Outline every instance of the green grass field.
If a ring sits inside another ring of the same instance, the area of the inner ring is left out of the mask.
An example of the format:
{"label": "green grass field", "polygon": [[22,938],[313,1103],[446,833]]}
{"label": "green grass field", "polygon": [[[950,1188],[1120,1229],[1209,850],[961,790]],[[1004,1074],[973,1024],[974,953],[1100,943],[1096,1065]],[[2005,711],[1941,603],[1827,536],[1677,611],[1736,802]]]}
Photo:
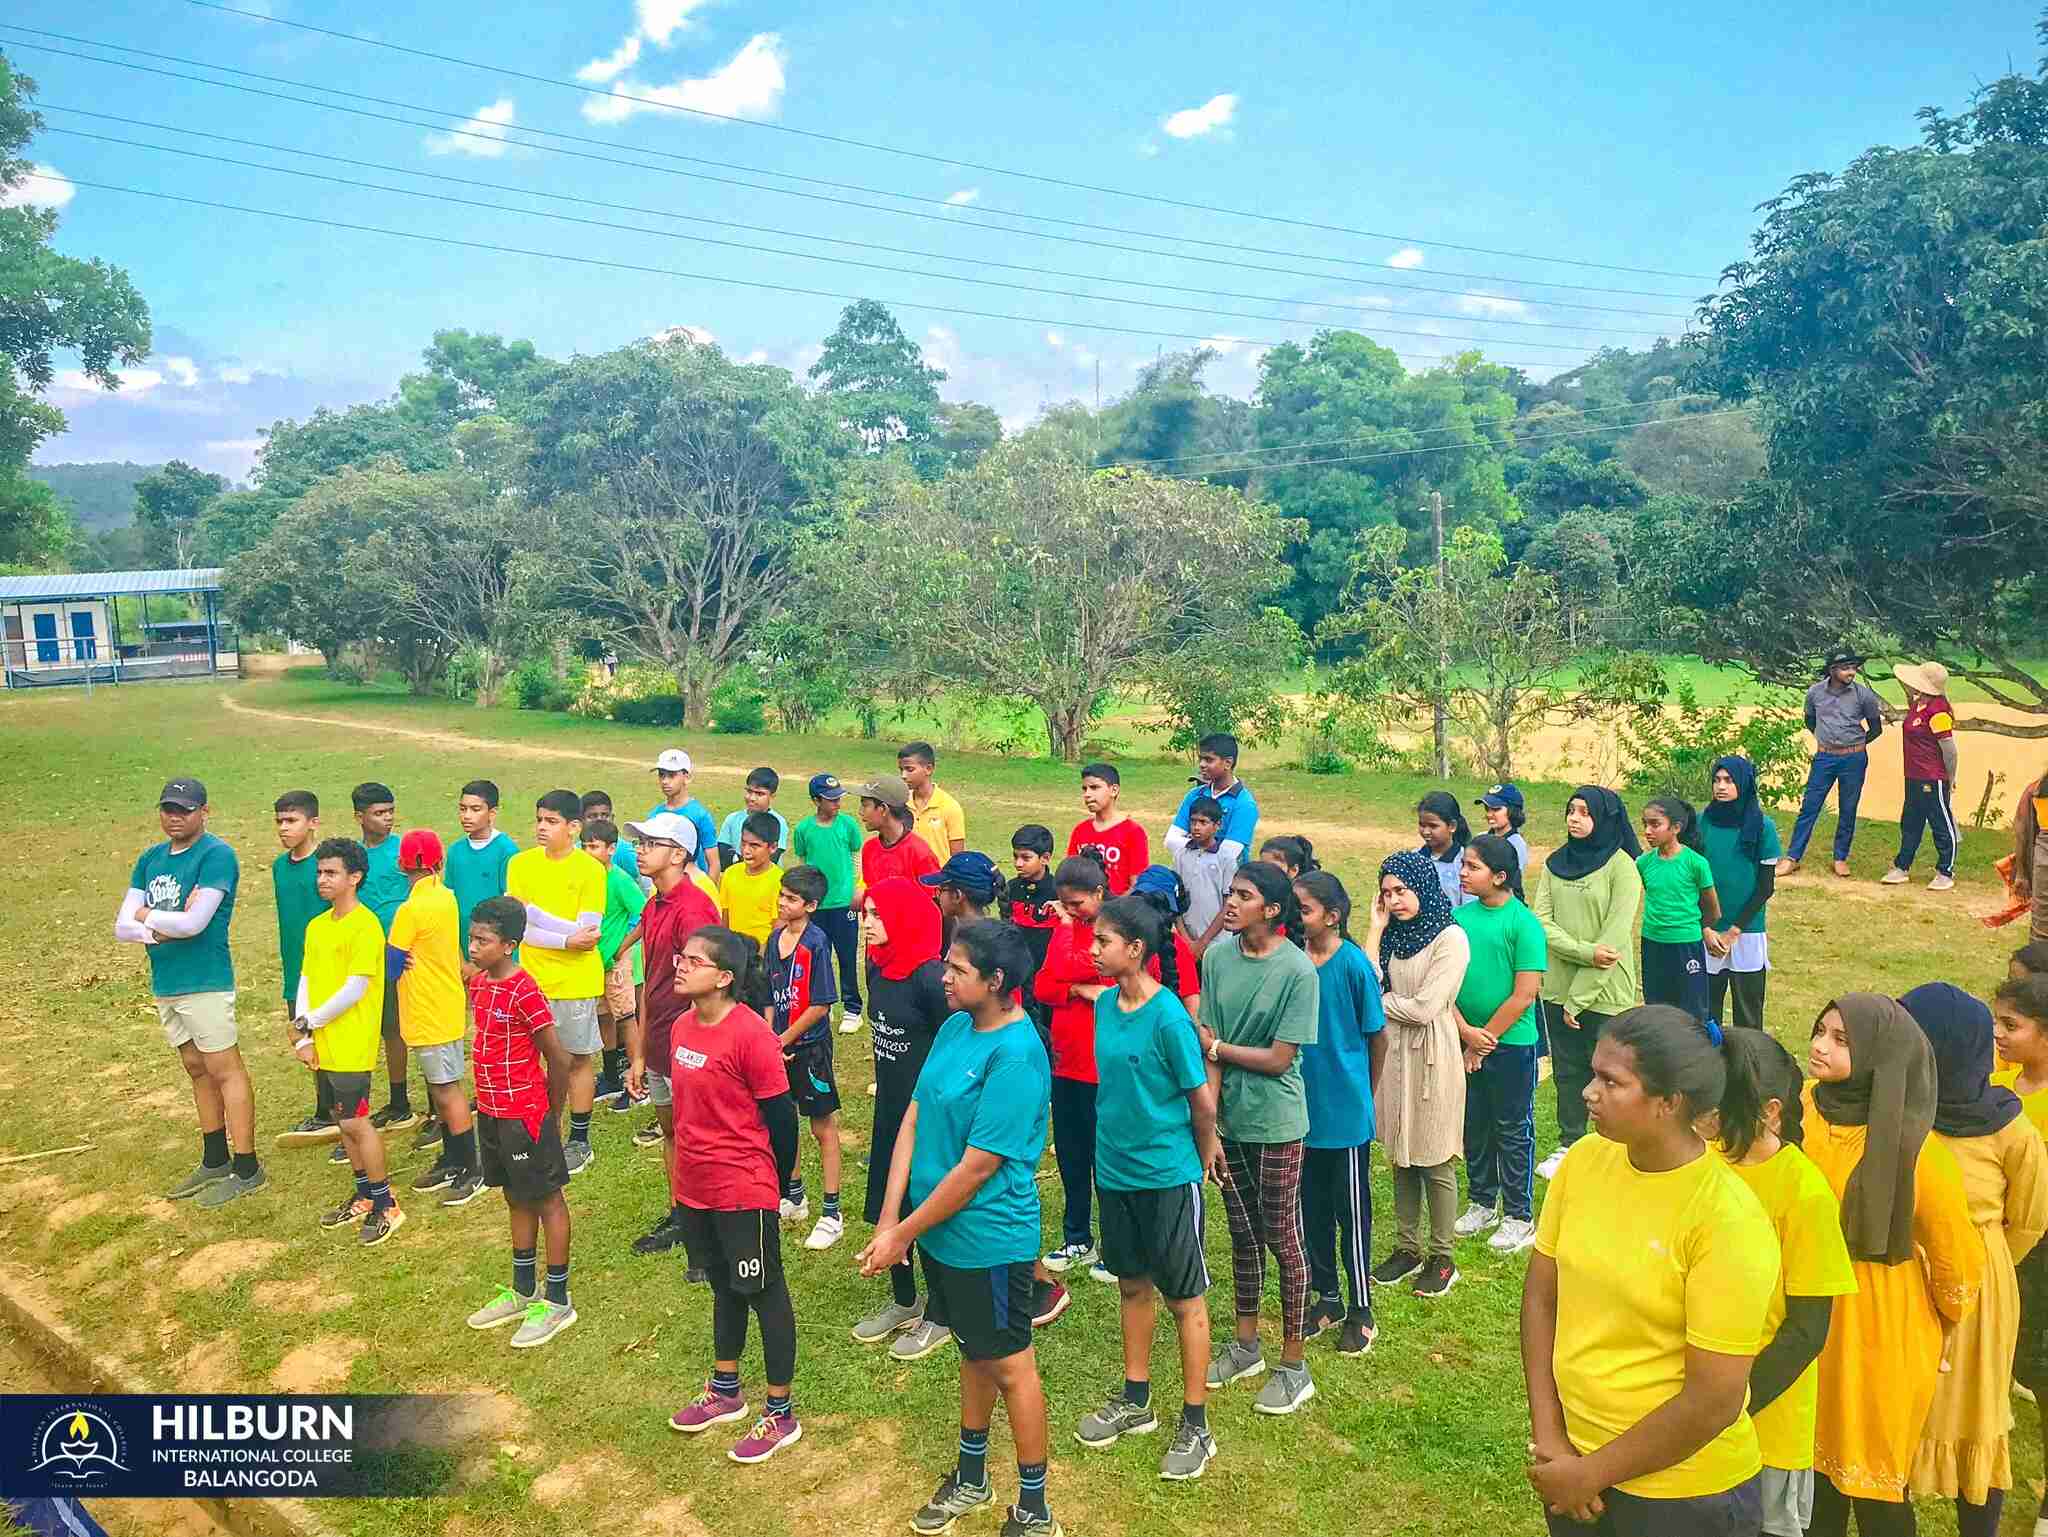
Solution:
{"label": "green grass field", "polygon": [[[285,1047],[269,882],[271,799],[285,787],[315,788],[331,832],[351,832],[349,786],[374,777],[395,787],[401,824],[453,832],[456,787],[479,774],[502,784],[508,832],[526,842],[534,796],[557,785],[608,788],[628,815],[655,800],[648,766],[665,732],[428,702],[301,677],[0,696],[0,891],[0,1152],[94,1143],[94,1151],[12,1170],[0,1190],[0,1242],[74,1325],[161,1386],[477,1392],[477,1431],[458,1491],[434,1500],[322,1506],[348,1531],[473,1537],[491,1530],[780,1537],[794,1529],[898,1533],[953,1458],[956,1378],[948,1354],[900,1367],[846,1334],[884,1290],[854,1272],[860,1226],[833,1252],[787,1254],[799,1318],[805,1443],[759,1469],[730,1465],[720,1436],[684,1442],[662,1423],[709,1371],[709,1293],[683,1284],[680,1260],[635,1259],[626,1248],[666,1201],[656,1153],[630,1147],[639,1118],[599,1114],[597,1166],[572,1187],[577,1327],[545,1350],[516,1355],[461,1322],[506,1276],[504,1208],[490,1197],[455,1212],[418,1199],[400,1236],[369,1254],[313,1223],[342,1190],[322,1151],[273,1149],[270,1139],[309,1110],[311,1086]],[[1223,1454],[1199,1485],[1157,1481],[1158,1436],[1100,1454],[1076,1446],[1071,1428],[1119,1378],[1115,1292],[1080,1277],[1073,1309],[1038,1341],[1054,1422],[1051,1498],[1069,1532],[1226,1534],[1256,1522],[1266,1532],[1535,1533],[1543,1526],[1522,1474],[1526,1425],[1514,1328],[1522,1266],[1471,1243],[1459,1257],[1464,1283],[1433,1306],[1397,1291],[1379,1298],[1380,1345],[1361,1361],[1309,1347],[1321,1396],[1291,1420],[1256,1416],[1241,1385],[1211,1407]],[[197,1156],[189,1092],[153,1016],[142,957],[112,941],[111,922],[135,855],[158,835],[152,797],[173,772],[204,778],[245,879],[234,928],[245,1052],[257,1085],[259,1142],[274,1179],[270,1193],[210,1214],[158,1199]],[[1944,978],[1987,993],[2018,938],[1975,921],[1997,898],[1988,869],[2004,835],[1967,833],[1955,894],[1878,886],[1892,830],[1869,823],[1850,883],[1805,873],[1774,904],[1773,1026],[1794,1042],[1833,993]],[[1354,892],[1366,891],[1382,855],[1415,842],[1410,809],[1426,782],[1398,776],[1323,777],[1259,768],[1262,832],[1304,831]],[[967,805],[971,845],[1004,855],[1011,828],[1030,820],[1064,831],[1081,814],[1073,770],[1041,759],[945,754],[940,777]],[[889,739],[692,737],[700,794],[720,815],[736,803],[745,768],[773,762],[793,789],[821,768],[851,780],[892,768],[895,726]],[[1125,804],[1158,832],[1185,783],[1185,764],[1137,759],[1125,767]],[[838,1037],[850,1143],[865,1148],[871,1074],[865,1037]],[[1212,1309],[1220,1332],[1230,1315],[1227,1235],[1212,1202]],[[1169,1335],[1153,1355],[1162,1402],[1180,1391]],[[2028,1433],[2014,1460],[2025,1481],[2041,1466],[2031,1409],[2021,1408]],[[1001,1419],[990,1459],[1002,1494],[1014,1487]],[[1539,1155],[1554,1143],[1553,1096],[1539,1090]],[[401,1189],[415,1170],[408,1132],[393,1140]],[[1564,787],[1529,786],[1532,807],[1556,807]],[[846,1201],[857,1209],[865,1173],[849,1158]],[[1542,809],[1528,831],[1539,847],[1559,835]],[[1382,1166],[1377,1253],[1391,1238]],[[2034,1501],[2020,1496],[2007,1529],[2026,1531]],[[1926,1530],[1953,1531],[1947,1508],[1928,1507]],[[758,1348],[744,1370],[758,1394]]]}

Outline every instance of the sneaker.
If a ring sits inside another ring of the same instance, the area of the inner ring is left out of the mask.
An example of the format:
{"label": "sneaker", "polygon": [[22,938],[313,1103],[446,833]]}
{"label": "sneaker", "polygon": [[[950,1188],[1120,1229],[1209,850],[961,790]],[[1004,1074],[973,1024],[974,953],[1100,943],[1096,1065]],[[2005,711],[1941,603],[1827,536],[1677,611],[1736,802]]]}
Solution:
{"label": "sneaker", "polygon": [[780,1450],[799,1441],[802,1435],[801,1425],[793,1412],[781,1414],[764,1414],[757,1419],[749,1433],[727,1451],[729,1458],[737,1463],[750,1464],[765,1461]]}
{"label": "sneaker", "polygon": [[647,1097],[644,1093],[636,1098],[624,1089],[623,1083],[620,1090],[608,1103],[607,1107],[611,1113],[625,1114],[647,1103]]}
{"label": "sneaker", "polygon": [[360,1233],[361,1247],[374,1247],[388,1239],[406,1220],[404,1212],[396,1204],[377,1210],[373,1210],[363,1221]]}
{"label": "sneaker", "polygon": [[1103,1407],[1085,1416],[1076,1428],[1075,1439],[1082,1445],[1093,1448],[1108,1447],[1125,1435],[1151,1433],[1159,1427],[1157,1417],[1149,1403],[1143,1406],[1131,1403],[1120,1384],[1111,1394]]}
{"label": "sneaker", "polygon": [[1514,1254],[1533,1246],[1536,1236],[1536,1230],[1534,1222],[1526,1219],[1506,1218],[1488,1242],[1489,1249],[1500,1254]]}
{"label": "sneaker", "polygon": [[564,1146],[564,1157],[568,1174],[573,1177],[585,1171],[596,1162],[594,1150],[587,1141],[571,1140]]}
{"label": "sneaker", "polygon": [[823,1251],[837,1243],[844,1233],[844,1221],[841,1215],[825,1215],[820,1217],[805,1240],[805,1249],[812,1251]]}
{"label": "sneaker", "polygon": [[951,1530],[960,1517],[971,1513],[992,1502],[992,1490],[987,1483],[977,1486],[962,1485],[955,1470],[943,1480],[931,1498],[910,1520],[911,1530],[923,1537],[940,1537]]}
{"label": "sneaker", "polygon": [[468,1316],[467,1323],[470,1328],[481,1331],[493,1329],[523,1318],[534,1302],[534,1298],[520,1295],[509,1286],[502,1286],[492,1301]]}
{"label": "sneaker", "polygon": [[852,1329],[852,1338],[857,1342],[865,1344],[879,1344],[889,1340],[898,1332],[920,1322],[923,1316],[922,1304],[899,1305],[892,1302],[882,1306],[861,1319]]}
{"label": "sneaker", "polygon": [[890,1346],[890,1354],[896,1361],[907,1362],[925,1358],[953,1338],[948,1326],[921,1320],[901,1333]]}
{"label": "sneaker", "polygon": [[420,1124],[422,1118],[419,1113],[409,1107],[402,1111],[395,1111],[391,1105],[386,1106],[372,1113],[369,1119],[372,1127],[384,1131],[400,1131],[410,1129]]}
{"label": "sneaker", "polygon": [[1035,1282],[1032,1301],[1032,1316],[1034,1328],[1046,1327],[1058,1319],[1071,1304],[1071,1295],[1065,1285],[1057,1282]]}
{"label": "sneaker", "polygon": [[196,1168],[166,1193],[166,1199],[174,1201],[193,1197],[203,1190],[232,1177],[233,1165],[228,1163],[216,1166],[203,1164]]}
{"label": "sneaker", "polygon": [[684,1241],[681,1218],[673,1207],[649,1232],[634,1240],[631,1246],[633,1254],[652,1255],[670,1252]]}
{"label": "sneaker", "polygon": [[1220,1389],[1236,1381],[1265,1372],[1267,1368],[1260,1348],[1256,1343],[1248,1344],[1233,1340],[1212,1358],[1207,1375],[1207,1385],[1212,1391]]}
{"label": "sneaker", "polygon": [[1055,1274],[1063,1274],[1073,1265],[1091,1266],[1099,1260],[1099,1251],[1091,1242],[1068,1242],[1044,1256],[1044,1263],[1047,1270]]}
{"label": "sneaker", "polygon": [[579,1317],[571,1303],[557,1304],[541,1299],[531,1302],[525,1311],[523,1322],[510,1341],[511,1348],[534,1348],[545,1344],[575,1323]]}
{"label": "sneaker", "polygon": [[440,1204],[444,1207],[462,1207],[469,1204],[485,1192],[488,1188],[483,1182],[480,1171],[466,1169],[458,1172]]}
{"label": "sneaker", "polygon": [[1369,1280],[1372,1285],[1390,1286],[1410,1277],[1423,1268],[1423,1258],[1413,1250],[1397,1248],[1369,1273]]}
{"label": "sneaker", "polygon": [[1316,1390],[1305,1363],[1296,1367],[1276,1366],[1254,1402],[1254,1411],[1271,1415],[1289,1415],[1316,1396]]}
{"label": "sneaker", "polygon": [[421,1126],[413,1143],[413,1152],[428,1152],[440,1149],[445,1139],[445,1127],[437,1115],[430,1114]]}
{"label": "sneaker", "polygon": [[1007,1510],[1000,1537],[1064,1537],[1064,1530],[1055,1518],[1050,1516],[1040,1517],[1024,1512],[1021,1508],[1013,1506]]}
{"label": "sneaker", "polygon": [[1100,1283],[1109,1284],[1116,1284],[1119,1278],[1098,1259],[1090,1265],[1089,1272],[1090,1278]]}
{"label": "sneaker", "polygon": [[1306,1316],[1303,1337],[1305,1341],[1313,1339],[1342,1322],[1344,1315],[1341,1299],[1318,1297],[1311,1303]]}
{"label": "sneaker", "polygon": [[350,1162],[346,1146],[337,1140],[328,1157],[329,1164],[340,1165],[346,1165]]}
{"label": "sneaker", "polygon": [[1910,879],[1909,873],[1895,866],[1888,869],[1880,879],[1880,884],[1891,885],[1897,885],[1906,884]]}
{"label": "sneaker", "polygon": [[1554,1151],[1537,1165],[1535,1172],[1538,1177],[1546,1181],[1554,1179],[1558,1170],[1564,1162],[1568,1149],[1561,1147]]}
{"label": "sneaker", "polygon": [[1162,1460],[1160,1478],[1164,1480],[1188,1481],[1200,1478],[1208,1465],[1217,1456],[1218,1446],[1212,1432],[1205,1428],[1194,1427],[1182,1419]]}
{"label": "sneaker", "polygon": [[362,1221],[368,1217],[372,1208],[372,1202],[367,1198],[359,1197],[351,1193],[337,1206],[322,1214],[318,1222],[323,1230],[332,1230]]}
{"label": "sneaker", "polygon": [[308,1117],[280,1134],[275,1140],[278,1146],[293,1146],[312,1145],[337,1139],[340,1133],[337,1123],[317,1117]]}
{"label": "sneaker", "polygon": [[780,1201],[779,1214],[781,1221],[788,1223],[797,1223],[808,1219],[810,1210],[807,1199],[794,1202],[785,1197]]}
{"label": "sneaker", "polygon": [[1833,873],[1839,878],[1848,878],[1852,873],[1851,868],[1847,860],[1835,859],[1832,865]]}
{"label": "sneaker", "polygon": [[1495,1227],[1501,1219],[1497,1209],[1473,1203],[1454,1222],[1454,1234],[1461,1238],[1477,1236]]}
{"label": "sneaker", "polygon": [[1344,1322],[1336,1348],[1337,1353],[1342,1356],[1355,1357],[1369,1354],[1376,1340],[1377,1330],[1371,1310],[1367,1308],[1349,1315]]}
{"label": "sneaker", "polygon": [[461,1171],[451,1166],[437,1162],[416,1178],[411,1187],[415,1192],[428,1192],[446,1189],[453,1185]]}
{"label": "sneaker", "polygon": [[200,1194],[195,1202],[196,1207],[211,1209],[217,1208],[242,1197],[268,1188],[270,1183],[266,1171],[259,1165],[254,1173],[246,1177],[231,1175],[226,1179],[213,1183]]}
{"label": "sneaker", "polygon": [[748,1412],[748,1406],[740,1393],[727,1394],[719,1392],[708,1382],[698,1396],[673,1414],[667,1422],[671,1430],[686,1434],[697,1434],[714,1425],[744,1419]]}
{"label": "sneaker", "polygon": [[1954,889],[1955,883],[1953,877],[1945,874],[1938,873],[1929,881],[1927,889],[1931,891],[1944,892]]}
{"label": "sneaker", "polygon": [[1461,1277],[1449,1257],[1437,1256],[1427,1261],[1414,1281],[1412,1290],[1417,1297],[1436,1298],[1447,1294]]}
{"label": "sneaker", "polygon": [[594,1085],[594,1103],[609,1103],[623,1092],[623,1084],[620,1078],[608,1073],[601,1073],[596,1079]]}
{"label": "sneaker", "polygon": [[663,1140],[659,1122],[655,1121],[648,1124],[635,1133],[632,1140],[634,1146],[645,1148],[659,1145]]}
{"label": "sneaker", "polygon": [[[850,1012],[843,1015],[838,1026],[840,1033],[850,1034],[857,1033],[862,1027],[864,1022],[862,1015],[856,1012]],[[986,1500],[986,1494],[984,1490],[984,1503]]]}

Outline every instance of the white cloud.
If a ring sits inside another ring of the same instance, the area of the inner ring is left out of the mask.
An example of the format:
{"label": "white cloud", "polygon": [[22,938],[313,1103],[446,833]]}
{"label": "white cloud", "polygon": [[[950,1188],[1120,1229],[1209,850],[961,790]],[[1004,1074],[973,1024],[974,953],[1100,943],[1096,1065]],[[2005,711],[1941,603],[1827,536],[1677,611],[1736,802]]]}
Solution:
{"label": "white cloud", "polygon": [[945,200],[949,206],[966,206],[976,201],[980,195],[980,189],[976,187],[970,187],[952,193]]}
{"label": "white cloud", "polygon": [[463,154],[485,158],[501,158],[513,145],[508,132],[515,119],[515,106],[512,98],[502,98],[479,110],[477,114],[459,124],[457,132],[426,135],[423,143],[428,152],[434,155]]}
{"label": "white cloud", "polygon": [[716,345],[716,336],[707,329],[689,324],[679,324],[667,327],[653,334],[649,340],[658,345],[682,341],[701,346]]}
{"label": "white cloud", "polygon": [[207,464],[237,480],[246,478],[253,470],[258,457],[267,440],[263,436],[206,441],[204,445]]}
{"label": "white cloud", "polygon": [[1044,339],[1049,346],[1055,349],[1059,349],[1065,346],[1065,338],[1057,331],[1049,330],[1044,333]]}
{"label": "white cloud", "polygon": [[[116,370],[121,393],[130,396],[146,393],[162,384],[165,376],[161,371],[149,368],[129,368]],[[55,389],[103,397],[109,393],[94,379],[82,370],[66,369],[55,372],[52,385]]]}
{"label": "white cloud", "polygon": [[1247,342],[1245,338],[1220,334],[1205,338],[1200,345],[1227,357]]}
{"label": "white cloud", "polygon": [[1161,128],[1169,137],[1185,140],[1204,136],[1231,124],[1238,104],[1238,96],[1225,93],[1216,95],[1200,106],[1176,111],[1162,120]]}
{"label": "white cloud", "polygon": [[1487,293],[1474,292],[1461,295],[1458,302],[1460,310],[1467,314],[1486,317],[1519,316],[1529,312],[1529,306],[1525,301]]}
{"label": "white cloud", "polygon": [[761,33],[753,37],[731,59],[707,76],[680,79],[660,87],[627,78],[614,83],[610,94],[588,98],[581,109],[586,120],[596,123],[619,123],[638,113],[665,106],[721,116],[766,119],[775,116],[786,87],[784,47],[778,33]]}
{"label": "white cloud", "polygon": [[160,358],[162,369],[178,386],[191,389],[200,382],[201,374],[200,369],[190,357],[173,355]]}
{"label": "white cloud", "polygon": [[637,0],[636,7],[640,33],[665,48],[676,31],[686,26],[690,15],[705,4],[707,0]]}
{"label": "white cloud", "polygon": [[12,187],[0,191],[0,207],[17,207],[32,206],[50,209],[62,208],[71,202],[76,193],[76,187],[69,179],[49,164],[33,164],[24,180]]}
{"label": "white cloud", "polygon": [[744,364],[756,365],[765,364],[770,361],[770,354],[766,349],[756,348],[748,353],[741,360]]}
{"label": "white cloud", "polygon": [[252,383],[257,371],[250,368],[233,364],[223,364],[216,367],[215,375],[218,382],[230,385],[246,385]]}
{"label": "white cloud", "polygon": [[1425,259],[1424,253],[1420,249],[1413,247],[1404,247],[1387,258],[1386,264],[1390,267],[1398,269],[1412,269],[1421,267]]}
{"label": "white cloud", "polygon": [[1155,140],[1146,139],[1140,141],[1136,147],[1137,154],[1142,158],[1150,159],[1160,155],[1160,147]]}
{"label": "white cloud", "polygon": [[591,83],[607,83],[616,78],[637,62],[641,49],[641,39],[637,33],[626,35],[612,55],[593,60],[577,71],[577,79]]}

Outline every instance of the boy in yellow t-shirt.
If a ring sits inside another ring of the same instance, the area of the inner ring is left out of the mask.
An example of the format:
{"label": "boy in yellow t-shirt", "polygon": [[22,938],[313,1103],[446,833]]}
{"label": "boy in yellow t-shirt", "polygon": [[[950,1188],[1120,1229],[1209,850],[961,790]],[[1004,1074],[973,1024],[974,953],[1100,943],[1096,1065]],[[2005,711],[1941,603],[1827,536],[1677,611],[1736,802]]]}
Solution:
{"label": "boy in yellow t-shirt", "polygon": [[574,790],[556,789],[540,797],[536,805],[536,846],[514,856],[507,866],[507,893],[525,905],[527,925],[521,951],[522,964],[549,1003],[557,1034],[571,1065],[564,1082],[551,1063],[548,1088],[550,1111],[559,1126],[563,1104],[568,1105],[570,1128],[564,1143],[565,1162],[572,1177],[594,1163],[590,1126],[595,1094],[595,1065],[602,1044],[597,1012],[604,989],[604,968],[598,949],[607,896],[607,875],[596,859],[576,846],[581,826],[581,798]]}
{"label": "boy in yellow t-shirt", "polygon": [[324,1078],[353,1175],[353,1189],[338,1206],[320,1217],[321,1227],[331,1229],[361,1222],[361,1243],[367,1247],[382,1243],[406,1220],[391,1193],[382,1138],[370,1123],[370,1087],[381,1041],[385,980],[384,929],[358,894],[368,870],[368,852],[354,839],[326,839],[315,851],[317,891],[330,907],[309,922],[293,1020],[294,1046],[302,1062]]}
{"label": "boy in yellow t-shirt", "polygon": [[441,1204],[461,1207],[483,1190],[471,1114],[463,1087],[467,997],[463,977],[463,949],[458,898],[442,879],[445,855],[439,835],[422,827],[402,835],[398,867],[410,884],[410,893],[395,915],[388,936],[387,975],[396,987],[401,1036],[422,1070],[430,1098],[432,1135],[415,1142],[416,1150],[439,1144],[440,1154],[432,1166],[413,1181],[415,1192],[448,1191]]}
{"label": "boy in yellow t-shirt", "polygon": [[765,812],[748,813],[740,831],[739,862],[722,871],[719,886],[719,907],[728,927],[755,940],[764,949],[776,926],[783,871],[775,861],[779,828],[775,815]]}

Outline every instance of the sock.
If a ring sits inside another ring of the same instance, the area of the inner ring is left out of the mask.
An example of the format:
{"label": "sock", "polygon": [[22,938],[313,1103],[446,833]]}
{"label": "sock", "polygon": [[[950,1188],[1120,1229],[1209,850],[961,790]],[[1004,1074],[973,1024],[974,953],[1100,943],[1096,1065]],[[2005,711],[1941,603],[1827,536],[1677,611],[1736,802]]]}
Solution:
{"label": "sock", "polygon": [[252,1151],[247,1153],[236,1153],[232,1155],[233,1171],[235,1176],[244,1180],[255,1177],[259,1167],[256,1154]]}
{"label": "sock", "polygon": [[723,1396],[738,1396],[740,1387],[740,1377],[737,1371],[727,1372],[714,1369],[710,1382],[713,1391]]}
{"label": "sock", "polygon": [[909,1307],[915,1304],[917,1295],[914,1269],[906,1262],[891,1266],[892,1301],[899,1307]]}
{"label": "sock", "polygon": [[964,1487],[980,1488],[988,1485],[987,1456],[989,1433],[987,1428],[972,1430],[963,1426],[960,1432],[957,1481]]}
{"label": "sock", "polygon": [[1046,1497],[1046,1462],[1028,1464],[1019,1463],[1019,1487],[1018,1510],[1040,1521],[1050,1521],[1050,1513]]}
{"label": "sock", "polygon": [[1194,1429],[1206,1431],[1208,1427],[1206,1404],[1199,1405],[1184,1403],[1182,1414],[1183,1423]]}
{"label": "sock", "polygon": [[823,1199],[823,1210],[822,1215],[826,1217],[837,1217],[842,1216],[840,1194],[837,1190],[824,1192]]}
{"label": "sock", "polygon": [[474,1126],[464,1132],[447,1134],[443,1153],[443,1157],[448,1166],[466,1171],[476,1171],[479,1166],[475,1140],[476,1134]]}
{"label": "sock", "polygon": [[230,1161],[226,1132],[224,1128],[202,1132],[202,1162],[207,1168],[218,1168],[228,1165]]}
{"label": "sock", "polygon": [[622,1075],[624,1052],[617,1048],[605,1048],[602,1053],[602,1073],[608,1080],[616,1082]]}
{"label": "sock", "polygon": [[515,1293],[524,1298],[532,1298],[536,1290],[536,1250],[532,1248],[522,1250],[515,1248],[512,1252],[512,1286]]}
{"label": "sock", "polygon": [[372,1198],[372,1190],[370,1182],[365,1174],[355,1171],[354,1176],[355,1195],[357,1199],[368,1200]]}
{"label": "sock", "polygon": [[589,1112],[576,1112],[572,1110],[570,1114],[570,1132],[569,1141],[589,1145],[592,1114]]}
{"label": "sock", "polygon": [[1294,1372],[1305,1371],[1305,1360],[1298,1359],[1291,1361],[1283,1360],[1280,1364],[1280,1370]]}
{"label": "sock", "polygon": [[316,1102],[314,1116],[315,1120],[331,1122],[335,1119],[332,1090],[326,1074],[316,1074]]}
{"label": "sock", "polygon": [[370,1185],[368,1193],[375,1211],[382,1211],[396,1205],[387,1179]]}
{"label": "sock", "polygon": [[553,1305],[566,1306],[569,1301],[568,1288],[569,1264],[565,1262],[559,1266],[550,1263],[546,1272],[546,1300]]}
{"label": "sock", "polygon": [[792,1203],[801,1204],[805,1199],[805,1182],[800,1176],[790,1180],[785,1188],[784,1197]]}
{"label": "sock", "polygon": [[792,1400],[789,1394],[777,1395],[770,1393],[766,1401],[766,1414],[775,1417],[789,1417],[792,1413]]}
{"label": "sock", "polygon": [[410,1112],[409,1092],[407,1080],[401,1077],[391,1080],[389,1106],[394,1114],[402,1115]]}
{"label": "sock", "polygon": [[1123,1391],[1125,1400],[1134,1406],[1145,1407],[1149,1405],[1151,1390],[1149,1380],[1139,1381],[1126,1378]]}

